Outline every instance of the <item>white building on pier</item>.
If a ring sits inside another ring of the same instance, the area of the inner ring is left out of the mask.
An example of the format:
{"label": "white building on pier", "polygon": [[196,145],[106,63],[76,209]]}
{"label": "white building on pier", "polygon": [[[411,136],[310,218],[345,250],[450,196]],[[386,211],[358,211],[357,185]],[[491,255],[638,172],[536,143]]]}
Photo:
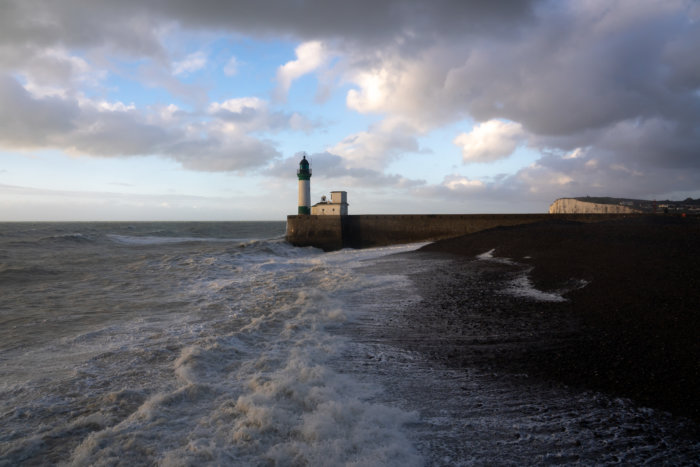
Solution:
{"label": "white building on pier", "polygon": [[320,215],[343,216],[348,215],[347,193],[344,191],[331,191],[331,198],[329,202],[325,196],[323,196],[320,202],[311,207],[311,215]]}

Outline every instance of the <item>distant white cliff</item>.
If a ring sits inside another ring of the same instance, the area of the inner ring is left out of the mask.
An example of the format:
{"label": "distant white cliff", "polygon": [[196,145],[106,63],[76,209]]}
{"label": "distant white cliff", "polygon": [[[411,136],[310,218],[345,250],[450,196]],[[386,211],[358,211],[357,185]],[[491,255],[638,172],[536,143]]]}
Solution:
{"label": "distant white cliff", "polygon": [[550,205],[549,210],[549,214],[610,214],[633,213],[639,213],[640,211],[624,205],[616,204],[607,204],[582,201],[574,198],[560,198]]}

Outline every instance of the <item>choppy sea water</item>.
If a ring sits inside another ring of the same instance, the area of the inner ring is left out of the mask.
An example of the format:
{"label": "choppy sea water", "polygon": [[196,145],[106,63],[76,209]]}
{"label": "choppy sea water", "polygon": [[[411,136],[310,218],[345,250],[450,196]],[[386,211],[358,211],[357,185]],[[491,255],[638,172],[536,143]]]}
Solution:
{"label": "choppy sea water", "polygon": [[[382,337],[382,330],[421,300],[406,272],[437,266],[434,262],[389,255],[416,249],[416,245],[327,253],[311,248],[295,248],[283,242],[284,222],[270,223],[150,223],[0,224],[0,465],[62,464],[67,465],[428,465],[614,463],[652,463],[693,464],[700,456],[698,440],[685,435],[681,420],[602,395],[498,377],[482,369],[450,369]],[[511,281],[502,285],[505,292],[514,288]]]}

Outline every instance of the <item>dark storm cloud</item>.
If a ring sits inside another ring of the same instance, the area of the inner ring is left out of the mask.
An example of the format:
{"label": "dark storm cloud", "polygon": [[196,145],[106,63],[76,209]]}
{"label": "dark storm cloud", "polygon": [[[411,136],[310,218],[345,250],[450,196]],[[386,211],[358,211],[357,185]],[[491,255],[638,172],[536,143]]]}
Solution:
{"label": "dark storm cloud", "polygon": [[122,2],[70,0],[61,1],[39,0],[3,0],[1,5],[2,13],[0,17],[0,46],[23,47],[27,49],[59,46],[85,48],[109,46],[122,51],[137,55],[154,56],[163,54],[163,50],[157,36],[158,27],[162,18],[144,14],[144,9],[135,2],[126,1]]}
{"label": "dark storm cloud", "polygon": [[[416,111],[440,120],[465,112],[479,121],[504,118],[521,124],[526,133],[522,142],[547,154],[558,153],[560,157],[543,156],[535,168],[525,168],[514,176],[531,197],[551,187],[550,193],[576,195],[584,192],[648,196],[659,193],[698,189],[698,170],[700,166],[700,54],[696,52],[700,39],[700,5],[696,2],[562,2],[550,4],[550,9],[538,11],[538,20],[520,29],[517,38],[487,38],[468,45],[448,56],[427,59],[432,80],[420,81],[420,69],[412,71],[409,82],[435,82],[435,86],[421,85],[425,94],[441,104],[432,112],[428,101],[423,101]],[[401,105],[417,89],[410,88],[386,97],[387,109]],[[565,157],[578,148],[585,148],[576,165]]]}
{"label": "dark storm cloud", "polygon": [[195,27],[212,27],[243,32],[254,35],[265,34],[278,36],[287,34],[299,38],[334,38],[361,43],[378,43],[394,40],[400,35],[423,36],[433,36],[437,31],[462,33],[468,31],[493,33],[507,31],[511,23],[521,21],[531,15],[531,1],[506,0],[497,2],[482,0],[436,0],[428,2],[419,0],[389,0],[385,1],[361,0],[351,2],[318,0],[221,2],[217,0],[207,0],[194,3],[186,0],[150,2],[150,8],[157,14],[164,14],[186,26]]}
{"label": "dark storm cloud", "polygon": [[35,99],[12,77],[5,75],[0,75],[0,142],[15,146],[30,145],[34,146],[50,143],[53,135],[74,130],[75,126],[74,120],[80,113],[78,106],[73,102],[68,102],[56,97],[48,97],[44,99]]}
{"label": "dark storm cloud", "polygon": [[[465,84],[462,89],[468,92],[463,103],[477,119],[506,118],[523,123],[525,128],[537,134],[557,135],[604,127],[626,119],[657,117],[698,121],[700,117],[697,90],[700,83],[689,70],[700,68],[700,54],[685,54],[683,68],[676,71],[669,57],[676,44],[685,44],[697,37],[700,24],[690,21],[683,10],[653,9],[644,4],[637,9],[612,9],[605,11],[571,11],[551,17],[524,32],[523,41],[490,43],[478,50],[454,77]],[[606,15],[602,19],[593,13]]]}
{"label": "dark storm cloud", "polygon": [[532,15],[531,1],[439,0],[428,2],[416,0],[389,0],[385,1],[363,0],[348,2],[317,0],[285,1],[247,1],[225,2],[217,0],[153,0],[145,2],[140,0],[102,1],[65,0],[58,2],[47,0],[5,0],[2,5],[3,13],[0,20],[0,43],[31,44],[42,47],[60,44],[72,47],[90,47],[110,45],[137,55],[156,55],[164,53],[156,34],[160,26],[170,21],[189,28],[216,29],[260,36],[275,36],[286,35],[298,38],[335,38],[357,42],[383,42],[404,34],[429,36],[438,32],[475,32],[502,33],[510,30],[510,25]]}
{"label": "dark storm cloud", "polygon": [[597,143],[595,153],[607,152],[611,161],[618,160],[622,162],[635,162],[642,167],[668,169],[700,169],[700,124],[681,120],[650,119],[638,122],[624,122],[606,130]]}
{"label": "dark storm cloud", "polygon": [[159,126],[146,123],[137,114],[123,111],[115,112],[102,112],[91,106],[81,106],[76,99],[60,97],[36,97],[27,92],[14,78],[7,76],[0,76],[0,141],[11,147],[40,147],[44,145],[57,146],[61,148],[99,156],[146,154],[158,152],[159,144],[168,139],[168,133]]}

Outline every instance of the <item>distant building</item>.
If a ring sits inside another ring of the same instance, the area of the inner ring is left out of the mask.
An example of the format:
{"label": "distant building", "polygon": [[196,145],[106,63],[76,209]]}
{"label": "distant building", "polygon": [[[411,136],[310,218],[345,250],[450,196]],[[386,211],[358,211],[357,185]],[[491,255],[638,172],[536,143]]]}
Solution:
{"label": "distant building", "polygon": [[348,215],[347,193],[344,191],[331,191],[331,198],[329,202],[325,196],[323,196],[320,202],[311,207],[311,215],[320,215],[343,216]]}

